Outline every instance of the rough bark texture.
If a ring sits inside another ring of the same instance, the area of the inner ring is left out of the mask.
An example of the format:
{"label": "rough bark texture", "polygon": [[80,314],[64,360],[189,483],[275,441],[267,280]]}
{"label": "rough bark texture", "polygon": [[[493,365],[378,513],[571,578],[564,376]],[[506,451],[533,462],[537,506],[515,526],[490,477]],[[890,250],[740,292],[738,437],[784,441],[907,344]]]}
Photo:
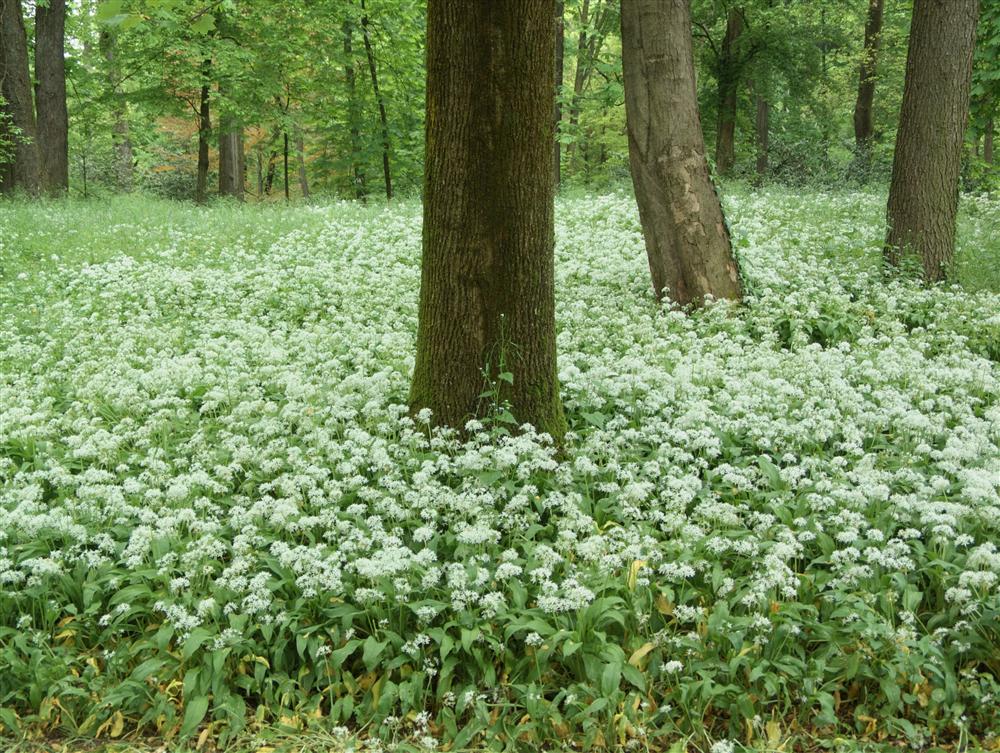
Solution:
{"label": "rough bark texture", "polygon": [[27,44],[20,0],[0,0],[0,91],[6,101],[4,108],[11,125],[20,133],[16,136],[12,162],[8,166],[2,187],[5,192],[18,188],[37,195],[41,186],[41,160],[37,142],[37,131],[29,73]]}
{"label": "rough bark texture", "polygon": [[132,191],[134,180],[134,157],[130,135],[126,98],[119,82],[120,73],[116,64],[114,35],[108,30],[103,30],[100,36],[101,50],[108,64],[108,82],[112,98],[111,108],[113,121],[112,132],[114,148],[114,171],[116,186],[119,191],[127,193]]}
{"label": "rough bark texture", "polygon": [[209,144],[211,136],[210,105],[211,58],[203,61],[201,70],[202,84],[200,91],[198,127],[198,158],[196,192],[196,203],[205,203],[207,199],[207,185],[209,166]]}
{"label": "rough bark texture", "polygon": [[740,56],[737,47],[743,28],[743,17],[741,8],[733,8],[728,11],[726,31],[718,61],[718,106],[716,152],[716,169],[719,175],[727,175],[735,163],[735,128],[740,67]]}
{"label": "rough bark texture", "polygon": [[362,202],[366,201],[367,193],[366,176],[361,155],[360,121],[361,119],[357,93],[355,66],[353,55],[353,28],[351,23],[348,19],[343,26],[345,63],[345,77],[348,93],[348,122],[350,138],[353,181],[357,198]]}
{"label": "rough bark texture", "polygon": [[[492,0],[482,2],[428,1],[427,25],[426,159],[424,185],[423,252],[416,362],[410,398],[412,410],[430,407],[438,423],[461,428],[470,416],[487,416],[496,401],[509,401],[513,415],[560,440],[567,429],[559,397],[556,363],[554,300],[554,191],[552,170],[542,168],[551,161],[554,34],[551,4],[532,0]],[[512,385],[498,378],[503,371],[513,374]],[[489,399],[480,396],[489,389],[499,392]]]}
{"label": "rough bark texture", "polygon": [[853,119],[854,124],[856,153],[864,168],[870,163],[870,155],[874,134],[873,106],[877,72],[878,52],[880,47],[883,16],[883,0],[870,0],[865,30],[864,45],[859,74],[859,84]]}
{"label": "rough bark texture", "polygon": [[555,0],[555,51],[554,66],[555,80],[554,127],[554,180],[557,191],[561,182],[561,144],[559,140],[559,132],[561,127],[562,115],[561,97],[564,80],[565,25],[564,21],[565,7],[564,0]]}
{"label": "rough bark texture", "polygon": [[244,200],[244,182],[245,160],[243,134],[242,129],[232,116],[225,116],[220,119],[219,132],[219,195],[230,196],[237,198],[240,202]]}
{"label": "rough bark texture", "polygon": [[64,47],[66,6],[65,0],[48,0],[47,5],[37,5],[35,20],[35,62],[38,147],[41,159],[41,171],[43,190],[56,196],[68,191],[68,119]]}
{"label": "rough bark texture", "polygon": [[361,0],[362,17],[361,18],[363,38],[373,91],[378,106],[381,129],[383,173],[386,195],[387,200],[392,200],[393,194],[390,165],[390,142],[385,101],[379,85],[376,62],[370,36],[369,21],[366,12],[365,0]]}
{"label": "rough bark texture", "polygon": [[626,114],[631,170],[656,297],[666,295],[680,304],[701,303],[707,295],[738,300],[742,294],[741,283],[720,203],[709,174],[697,104],[689,0],[622,0],[621,8]]}
{"label": "rough bark texture", "polygon": [[906,255],[913,254],[920,260],[925,279],[933,281],[945,278],[952,268],[962,144],[968,115],[974,42],[979,12],[979,0],[914,0],[904,88],[887,210],[888,230],[885,252],[888,263],[898,266]]}

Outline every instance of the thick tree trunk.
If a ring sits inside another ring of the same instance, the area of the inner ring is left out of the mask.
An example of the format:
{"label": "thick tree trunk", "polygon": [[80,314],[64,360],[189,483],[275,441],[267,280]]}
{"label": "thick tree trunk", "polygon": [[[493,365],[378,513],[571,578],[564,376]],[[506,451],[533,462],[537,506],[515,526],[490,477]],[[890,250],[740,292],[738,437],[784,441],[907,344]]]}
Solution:
{"label": "thick tree trunk", "polygon": [[742,294],[741,283],[722,209],[710,177],[697,104],[691,32],[690,0],[621,0],[623,72],[631,170],[647,251],[654,291],[658,298],[664,295],[681,304],[702,303],[706,297],[739,299]]}
{"label": "thick tree trunk", "polygon": [[551,160],[554,34],[551,4],[530,0],[512,0],[460,3],[449,0],[429,0],[427,17],[426,161],[424,184],[423,252],[416,362],[410,397],[412,410],[431,408],[436,422],[461,429],[469,417],[489,415],[496,404],[509,403],[513,416],[560,440],[567,429],[559,396],[556,363],[554,300],[554,190],[552,170],[541,168]]}
{"label": "thick tree trunk", "polygon": [[53,195],[63,195],[68,189],[68,114],[66,92],[65,53],[64,49],[66,5],[65,0],[48,0],[47,5],[36,5],[35,42],[35,68],[38,147],[41,158],[43,190]]}
{"label": "thick tree trunk", "polygon": [[366,11],[365,0],[361,0],[362,15],[361,20],[364,43],[374,95],[378,106],[381,129],[382,143],[382,156],[384,181],[387,200],[392,200],[393,194],[390,166],[390,142],[385,101],[379,85],[376,63],[370,37],[369,22]]}
{"label": "thick tree trunk", "polygon": [[209,168],[209,146],[211,135],[210,108],[210,89],[211,59],[205,59],[202,64],[201,72],[202,82],[200,93],[198,127],[198,158],[196,192],[196,202],[203,205],[207,200],[207,183]]}
{"label": "thick tree trunk", "polygon": [[232,117],[224,117],[220,120],[219,135],[219,194],[225,196],[231,196],[240,201],[244,201],[244,146],[242,130]]}
{"label": "thick tree trunk", "polygon": [[128,193],[132,191],[134,180],[134,159],[127,110],[127,101],[118,81],[119,71],[116,64],[113,34],[108,30],[103,30],[100,34],[100,44],[102,52],[108,64],[108,83],[112,100],[111,110],[112,114],[112,136],[114,147],[114,173],[116,188],[121,192]]}
{"label": "thick tree trunk", "polygon": [[864,45],[859,74],[859,84],[853,119],[854,125],[856,154],[859,165],[865,173],[870,165],[871,151],[874,134],[873,105],[877,71],[878,54],[880,45],[883,16],[883,0],[870,0],[865,30]]}
{"label": "thick tree trunk", "polygon": [[756,148],[757,152],[755,168],[758,181],[765,178],[769,170],[769,137],[770,115],[770,104],[762,93],[758,92],[755,94],[756,110],[755,127],[756,137]]}
{"label": "thick tree trunk", "polygon": [[346,20],[343,28],[345,61],[345,77],[348,94],[348,120],[350,140],[353,180],[356,198],[363,202],[366,201],[367,194],[366,177],[363,160],[361,154],[362,150],[360,134],[360,110],[357,95],[355,64],[353,56],[353,30],[351,22]]}
{"label": "thick tree trunk", "polygon": [[944,279],[952,268],[962,145],[968,116],[974,41],[979,12],[979,0],[914,0],[904,88],[887,210],[888,230],[885,252],[888,263],[898,266],[904,257],[913,254],[920,260],[925,279],[933,281]]}
{"label": "thick tree trunk", "polygon": [[305,160],[305,156],[304,139],[301,128],[296,127],[296,144],[295,144],[298,160],[298,179],[302,195],[304,199],[310,198],[310,193]]}
{"label": "thick tree trunk", "polygon": [[27,43],[20,0],[0,0],[0,92],[5,100],[4,110],[11,126],[20,133],[14,138],[13,161],[8,163],[7,174],[2,188],[6,192],[19,188],[32,195],[38,194],[42,183],[41,158],[37,142],[37,129],[30,80]]}
{"label": "thick tree trunk", "polygon": [[719,175],[725,175],[730,172],[735,162],[735,127],[740,70],[738,45],[743,29],[742,9],[733,8],[728,11],[726,30],[718,63],[718,106],[716,152],[716,169]]}
{"label": "thick tree trunk", "polygon": [[554,63],[555,85],[554,122],[554,180],[557,191],[561,183],[561,143],[559,139],[562,117],[562,106],[561,101],[564,77],[565,22],[564,24],[565,6],[564,0],[555,0],[555,52]]}
{"label": "thick tree trunk", "polygon": [[991,114],[987,121],[986,128],[984,135],[983,157],[985,162],[992,166],[994,162],[994,118]]}

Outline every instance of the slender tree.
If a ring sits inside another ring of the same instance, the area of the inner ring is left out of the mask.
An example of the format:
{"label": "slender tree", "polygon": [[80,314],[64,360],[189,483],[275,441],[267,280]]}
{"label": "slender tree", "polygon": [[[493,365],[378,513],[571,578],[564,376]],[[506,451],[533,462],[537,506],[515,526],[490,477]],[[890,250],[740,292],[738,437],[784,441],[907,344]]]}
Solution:
{"label": "slender tree", "polygon": [[37,127],[38,146],[41,159],[41,173],[43,188],[46,192],[56,195],[65,193],[68,189],[68,115],[66,91],[65,54],[65,30],[66,0],[47,0],[36,4],[35,27],[35,60]]}
{"label": "slender tree", "polygon": [[353,53],[353,25],[349,19],[344,22],[343,28],[345,64],[344,69],[348,100],[347,104],[353,180],[356,197],[363,202],[367,199],[366,175],[361,154],[360,116],[356,80],[355,63]]}
{"label": "slender tree", "polygon": [[207,202],[207,186],[209,167],[209,148],[211,136],[210,103],[210,88],[212,63],[211,58],[207,58],[202,61],[201,72],[201,85],[199,95],[198,126],[198,159],[196,185],[196,203],[203,203]]}
{"label": "slender tree", "polygon": [[738,47],[744,27],[743,8],[732,7],[727,14],[726,31],[717,63],[718,95],[718,110],[716,140],[716,169],[719,175],[727,175],[735,164],[735,130],[741,62],[741,58]]}
{"label": "slender tree", "polygon": [[390,166],[390,139],[385,100],[379,85],[378,72],[370,32],[370,24],[366,9],[365,0],[361,0],[361,17],[362,33],[373,91],[378,106],[382,140],[382,154],[383,170],[386,198],[391,201],[393,197],[393,191]]}
{"label": "slender tree", "polygon": [[567,430],[559,396],[556,366],[554,299],[554,172],[541,166],[551,165],[554,32],[551,4],[530,0],[495,0],[471,2],[428,0],[427,19],[426,160],[424,183],[423,251],[416,361],[410,397],[412,410],[431,408],[438,423],[461,428],[469,417],[488,415],[492,405],[508,402],[516,421],[531,423],[559,440]]}
{"label": "slender tree", "polygon": [[114,33],[109,29],[101,30],[99,44],[107,65],[108,87],[112,103],[111,108],[114,151],[114,172],[117,190],[127,193],[132,191],[134,179],[134,157],[128,117],[127,100],[119,80],[121,75],[117,62]]}
{"label": "slender tree", "polygon": [[14,140],[13,159],[0,175],[7,174],[1,187],[6,193],[18,187],[30,194],[38,194],[42,183],[41,160],[37,142],[37,129],[29,73],[27,43],[20,0],[0,0],[0,93],[5,101],[4,110]]}
{"label": "slender tree", "polygon": [[871,158],[871,150],[874,137],[874,126],[873,107],[879,49],[881,42],[884,0],[870,0],[867,16],[862,57],[859,74],[859,83],[853,118],[854,125],[856,157],[857,165],[863,172],[867,172]]}
{"label": "slender tree", "polygon": [[926,281],[945,279],[953,261],[961,154],[969,108],[973,53],[979,9],[979,0],[914,0],[903,95],[887,210],[888,232],[884,254],[890,264],[898,266],[906,255],[914,254],[920,261]]}
{"label": "slender tree", "polygon": [[665,294],[680,304],[701,303],[707,297],[740,299],[741,283],[722,209],[710,177],[697,104],[691,32],[690,0],[622,0],[621,10],[623,70],[631,172],[643,230],[654,290],[658,298]]}

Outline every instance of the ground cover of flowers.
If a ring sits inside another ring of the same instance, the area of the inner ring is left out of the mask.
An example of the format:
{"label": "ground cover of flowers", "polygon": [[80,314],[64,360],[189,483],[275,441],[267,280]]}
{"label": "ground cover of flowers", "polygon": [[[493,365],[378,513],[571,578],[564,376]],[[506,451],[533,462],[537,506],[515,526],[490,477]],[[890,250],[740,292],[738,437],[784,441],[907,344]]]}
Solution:
{"label": "ground cover of flowers", "polygon": [[996,291],[1000,202],[964,199],[959,264],[966,288],[928,288],[883,277],[878,266],[883,196],[733,190],[725,201],[750,295],[744,308],[720,304],[692,315],[653,304],[633,201],[625,194],[560,200],[556,213],[560,379],[572,431],[562,455],[531,431],[506,436],[506,421],[488,421],[467,441],[430,431],[404,407],[413,359],[419,267],[419,206],[405,203],[389,210],[344,204],[291,208],[187,208],[144,200],[0,207],[0,724],[6,733],[116,736],[138,733],[225,742],[270,726],[344,728],[344,734],[439,748],[541,746],[668,748],[679,739],[699,750],[768,747],[811,736],[902,740],[918,747],[962,741],[994,746],[1000,730],[1000,296]]}

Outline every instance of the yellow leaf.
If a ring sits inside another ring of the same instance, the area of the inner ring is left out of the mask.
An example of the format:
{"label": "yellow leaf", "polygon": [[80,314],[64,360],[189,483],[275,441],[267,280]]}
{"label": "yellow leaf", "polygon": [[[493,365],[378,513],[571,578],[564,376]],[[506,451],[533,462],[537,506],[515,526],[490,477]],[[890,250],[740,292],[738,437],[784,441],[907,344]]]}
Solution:
{"label": "yellow leaf", "polygon": [[656,607],[659,612],[660,613],[667,616],[672,615],[674,610],[674,604],[668,601],[666,597],[661,592],[656,599]]}
{"label": "yellow leaf", "polygon": [[196,749],[201,750],[204,746],[208,739],[209,735],[211,731],[211,724],[209,724],[200,734],[196,744]]}
{"label": "yellow leaf", "polygon": [[635,590],[638,573],[647,563],[643,560],[634,560],[631,565],[627,579],[627,586],[630,591],[634,591]]}
{"label": "yellow leaf", "polygon": [[124,719],[122,714],[120,711],[116,711],[111,718],[110,735],[113,739],[118,737],[124,732]]}
{"label": "yellow leaf", "polygon": [[647,642],[633,653],[627,662],[634,667],[640,668],[643,658],[649,654],[655,647],[654,642]]}
{"label": "yellow leaf", "polygon": [[778,743],[781,737],[781,727],[779,722],[772,719],[766,723],[765,727],[769,745],[775,747]]}

